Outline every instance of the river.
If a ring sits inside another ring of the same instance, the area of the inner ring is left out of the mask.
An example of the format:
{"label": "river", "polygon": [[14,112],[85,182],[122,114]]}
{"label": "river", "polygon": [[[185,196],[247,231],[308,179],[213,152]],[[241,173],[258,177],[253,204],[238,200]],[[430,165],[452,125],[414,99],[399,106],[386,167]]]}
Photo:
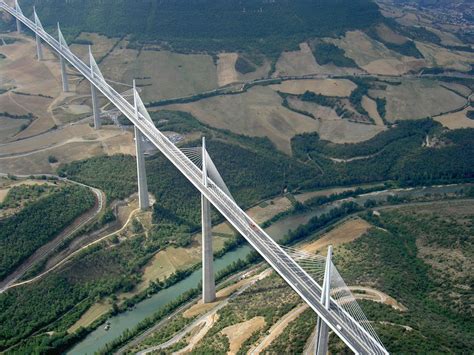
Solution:
{"label": "river", "polygon": [[[133,309],[109,318],[111,326],[109,330],[105,331],[104,326],[100,326],[67,352],[72,355],[87,354],[93,354],[109,342],[120,336],[126,329],[135,327],[139,322],[148,317],[185,292],[198,286],[201,279],[201,269],[197,269],[189,276],[176,284],[155,294],[136,305]],[[423,187],[379,191],[329,203],[302,214],[289,216],[276,222],[265,230],[276,240],[280,239],[290,231],[296,229],[299,225],[307,223],[312,217],[321,215],[349,200],[362,204],[369,199],[380,201],[386,200],[387,196],[396,194],[401,197],[421,197],[427,194],[435,195],[437,194],[454,193],[465,185],[449,185],[445,186]],[[244,245],[216,260],[214,264],[216,273],[240,258],[245,258],[252,249],[249,245]]]}

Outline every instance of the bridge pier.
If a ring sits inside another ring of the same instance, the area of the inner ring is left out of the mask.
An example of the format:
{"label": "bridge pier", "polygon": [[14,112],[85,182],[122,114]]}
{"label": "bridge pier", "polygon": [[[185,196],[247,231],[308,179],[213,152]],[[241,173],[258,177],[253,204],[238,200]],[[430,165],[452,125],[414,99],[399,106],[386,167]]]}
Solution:
{"label": "bridge pier", "polygon": [[[213,265],[212,229],[210,209],[210,203],[202,193],[201,196],[201,206],[202,228],[202,296],[203,303],[208,303],[212,302],[216,299],[215,284],[215,279]],[[203,181],[204,185],[207,186],[207,172],[205,139],[203,136],[202,143],[202,159]]]}
{"label": "bridge pier", "polygon": [[[91,82],[91,91],[92,107],[93,111],[94,127],[96,130],[101,128],[100,111],[100,109],[97,96],[97,91],[94,85]],[[135,133],[135,137],[137,136]]]}
{"label": "bridge pier", "polygon": [[36,35],[36,47],[37,57],[38,61],[44,60],[43,59],[43,52],[42,48],[41,39],[37,33]]}
{"label": "bridge pier", "polygon": [[66,69],[66,64],[64,59],[61,54],[59,54],[60,60],[61,72],[62,84],[63,92],[68,92],[69,90],[68,75]]}
{"label": "bridge pier", "polygon": [[143,145],[144,136],[135,125],[134,129],[135,135],[136,154],[137,166],[138,189],[139,201],[139,206],[141,210],[145,210],[150,206],[149,201],[147,182],[145,164]]}
{"label": "bridge pier", "polygon": [[[328,249],[325,267],[325,271],[323,284],[321,296],[321,302],[328,311],[330,307],[330,294],[331,270],[332,246],[329,246]],[[328,326],[319,316],[317,324],[317,337],[315,347],[315,355],[326,355],[328,350],[329,330]]]}
{"label": "bridge pier", "polygon": [[17,18],[16,21],[16,26],[18,34],[22,33],[21,32],[21,23]]}
{"label": "bridge pier", "polygon": [[[145,163],[143,142],[145,138],[139,129],[134,125],[135,143],[136,149],[137,171],[138,186],[139,204],[140,209],[143,210],[147,209],[150,206],[149,199],[147,181]],[[134,94],[134,106],[135,116],[138,121],[139,118],[139,114],[137,94],[135,85],[135,81],[133,82]]]}

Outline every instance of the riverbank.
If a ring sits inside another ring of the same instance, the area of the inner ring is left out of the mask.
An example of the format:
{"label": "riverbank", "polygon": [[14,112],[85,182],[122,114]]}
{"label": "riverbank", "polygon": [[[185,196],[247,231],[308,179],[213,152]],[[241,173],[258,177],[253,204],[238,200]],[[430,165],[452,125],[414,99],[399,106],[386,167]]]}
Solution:
{"label": "riverbank", "polygon": [[[70,350],[70,354],[79,354],[90,353],[96,351],[108,342],[112,341],[128,328],[133,327],[149,316],[149,314],[161,308],[177,296],[199,285],[200,277],[201,277],[199,268],[184,280],[166,290],[156,294],[136,305],[134,309],[108,319],[111,323],[111,329],[107,332],[100,327],[94,331]],[[448,185],[450,186],[427,187],[400,189],[395,189],[370,193],[353,199],[358,203],[363,205],[367,200],[386,201],[389,195],[393,202],[399,202],[399,200],[408,196],[415,198],[420,198],[426,195],[434,196],[436,198],[443,198],[444,194],[450,194],[454,195],[463,188],[471,185]],[[341,205],[345,201],[336,201],[326,205],[320,206],[315,210],[286,218],[275,223],[267,229],[268,233],[279,240],[291,230],[295,230],[300,224],[305,224],[313,217],[320,216]],[[216,260],[216,269],[220,270],[237,260],[243,258],[252,250],[246,245],[226,254],[221,258]],[[396,194],[399,199],[393,199]]]}

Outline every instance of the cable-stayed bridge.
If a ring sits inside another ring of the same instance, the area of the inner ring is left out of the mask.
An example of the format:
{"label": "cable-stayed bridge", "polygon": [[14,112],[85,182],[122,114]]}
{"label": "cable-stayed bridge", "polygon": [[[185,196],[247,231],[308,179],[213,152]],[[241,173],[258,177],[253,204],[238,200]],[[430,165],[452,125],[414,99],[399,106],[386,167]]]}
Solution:
{"label": "cable-stayed bridge", "polygon": [[0,8],[16,18],[18,32],[24,25],[35,33],[38,61],[43,58],[42,41],[49,45],[59,55],[64,91],[69,90],[66,68],[66,61],[91,83],[91,89],[95,127],[100,129],[100,115],[97,103],[97,89],[133,123],[135,130],[140,207],[145,208],[149,205],[143,150],[143,137],[147,138],[194,186],[202,194],[203,270],[203,298],[205,302],[212,301],[215,296],[214,279],[212,267],[212,245],[211,241],[209,204],[213,205],[253,247],[284,280],[289,284],[318,315],[318,325],[317,354],[326,354],[329,328],[351,349],[358,354],[388,354],[386,350],[331,261],[331,248],[327,258],[307,254],[295,249],[280,246],[241,209],[232,198],[205,149],[204,139],[202,148],[195,150],[182,150],[177,147],[161,132],[155,127],[134,85],[132,102],[118,92],[105,80],[91,52],[88,66],[69,49],[58,24],[57,39],[45,31],[36,12],[32,21],[24,15],[16,0],[14,8],[0,0]]}

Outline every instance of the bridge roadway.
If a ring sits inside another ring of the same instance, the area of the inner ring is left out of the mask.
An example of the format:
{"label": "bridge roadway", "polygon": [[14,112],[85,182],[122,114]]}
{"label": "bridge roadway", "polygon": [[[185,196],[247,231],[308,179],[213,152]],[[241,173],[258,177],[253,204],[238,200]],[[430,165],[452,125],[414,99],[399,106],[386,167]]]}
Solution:
{"label": "bridge roadway", "polygon": [[63,46],[54,38],[41,28],[37,27],[34,22],[0,0],[0,8],[9,13],[38,35],[66,60],[110,100],[171,162],[215,207],[241,234],[280,275],[353,351],[358,354],[388,354],[385,348],[375,339],[355,320],[331,298],[329,311],[320,303],[321,295],[321,286],[313,279],[267,234],[229,197],[215,184],[209,178],[207,187],[202,183],[202,171],[147,119],[140,113],[136,114],[134,106],[123,97],[68,49]]}

